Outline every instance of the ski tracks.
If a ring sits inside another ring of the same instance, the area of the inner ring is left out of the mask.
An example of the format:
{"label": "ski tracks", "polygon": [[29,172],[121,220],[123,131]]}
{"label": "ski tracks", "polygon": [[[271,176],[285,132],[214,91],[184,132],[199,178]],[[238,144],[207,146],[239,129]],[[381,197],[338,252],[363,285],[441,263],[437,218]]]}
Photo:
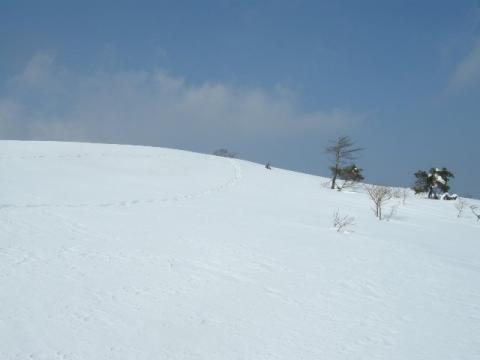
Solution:
{"label": "ski tracks", "polygon": [[[233,170],[233,175],[220,185],[208,188],[197,192],[186,194],[177,194],[170,196],[157,198],[139,199],[125,199],[112,202],[90,203],[50,204],[52,203],[42,202],[20,205],[12,204],[1,204],[0,209],[19,208],[74,208],[97,207],[128,207],[137,205],[154,204],[191,200],[206,197],[218,193],[236,185],[241,181],[242,177],[241,167],[237,164],[235,160],[229,159],[225,159],[230,165]],[[39,197],[32,194],[27,194],[33,197],[37,198]],[[39,156],[40,159],[43,156]]]}

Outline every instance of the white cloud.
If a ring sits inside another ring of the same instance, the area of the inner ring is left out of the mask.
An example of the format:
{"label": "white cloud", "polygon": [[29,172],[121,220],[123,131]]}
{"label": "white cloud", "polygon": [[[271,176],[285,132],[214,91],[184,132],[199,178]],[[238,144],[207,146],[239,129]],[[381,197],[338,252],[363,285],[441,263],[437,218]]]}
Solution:
{"label": "white cloud", "polygon": [[53,55],[42,53],[33,57],[22,72],[12,78],[7,87],[7,94],[0,102],[0,138],[21,138],[26,139],[90,141],[147,144],[165,144],[169,146],[183,146],[190,143],[210,145],[225,144],[224,139],[249,139],[253,137],[267,137],[300,135],[318,131],[324,132],[345,130],[362,120],[362,116],[340,109],[305,112],[300,109],[291,90],[280,86],[272,90],[236,88],[227,84],[215,83],[192,84],[180,77],[170,75],[163,70],[102,72],[86,75],[75,74],[56,64]]}
{"label": "white cloud", "polygon": [[459,89],[477,82],[480,81],[480,40],[477,40],[469,54],[458,64],[456,68],[450,81],[450,89]]}
{"label": "white cloud", "polygon": [[55,57],[53,54],[45,52],[40,52],[33,56],[31,60],[27,64],[21,73],[14,76],[10,83],[19,88],[28,89],[41,88],[48,89],[52,89],[59,85],[64,79],[66,75],[66,70],[62,67],[54,64]]}

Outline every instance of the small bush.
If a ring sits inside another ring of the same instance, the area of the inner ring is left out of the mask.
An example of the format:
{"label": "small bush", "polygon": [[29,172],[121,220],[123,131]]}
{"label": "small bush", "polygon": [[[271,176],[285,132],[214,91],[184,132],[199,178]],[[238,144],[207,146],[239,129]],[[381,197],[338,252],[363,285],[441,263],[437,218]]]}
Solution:
{"label": "small bush", "polygon": [[476,212],[478,211],[478,207],[474,205],[471,205],[470,208],[472,212],[477,219],[477,222],[480,221],[480,213]]}
{"label": "small bush", "polygon": [[455,207],[457,211],[457,218],[459,218],[462,216],[465,206],[467,206],[467,202],[463,199],[459,197],[457,199],[455,203]]}
{"label": "small bush", "polygon": [[340,215],[338,208],[334,213],[333,216],[333,224],[337,231],[337,232],[341,232],[345,231],[348,227],[355,225],[354,222],[355,218],[351,216],[347,215]]}

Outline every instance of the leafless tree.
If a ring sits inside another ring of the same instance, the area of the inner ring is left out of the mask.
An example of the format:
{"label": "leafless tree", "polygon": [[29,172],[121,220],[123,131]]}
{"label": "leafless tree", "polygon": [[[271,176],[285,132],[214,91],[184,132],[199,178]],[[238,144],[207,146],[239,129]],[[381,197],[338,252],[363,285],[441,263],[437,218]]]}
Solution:
{"label": "leafless tree", "polygon": [[455,202],[455,207],[457,211],[457,218],[459,218],[462,216],[464,209],[467,204],[467,202],[463,199],[459,197]]}
{"label": "leafless tree", "polygon": [[347,136],[342,136],[337,139],[329,146],[325,150],[326,153],[331,156],[332,164],[330,168],[332,173],[331,189],[335,189],[337,177],[338,177],[341,167],[348,161],[352,161],[356,158],[356,154],[360,151],[365,149],[361,148],[355,147],[355,143]]}
{"label": "leafless tree", "polygon": [[354,224],[354,222],[355,218],[351,216],[347,215],[340,215],[338,208],[334,213],[333,216],[333,224],[334,226],[337,230],[337,232],[343,232],[347,227],[355,225]]}
{"label": "leafless tree", "polygon": [[478,213],[477,212],[478,207],[475,205],[471,205],[470,208],[472,212],[477,218],[477,222],[480,221],[480,214]]}
{"label": "leafless tree", "polygon": [[382,208],[385,203],[392,198],[392,190],[390,187],[374,185],[366,185],[365,188],[370,198],[374,204],[374,212],[376,217],[380,220],[382,220]]}
{"label": "leafless tree", "polygon": [[406,204],[406,200],[408,197],[408,189],[404,188],[396,188],[392,190],[392,196],[400,200],[401,205],[405,205]]}

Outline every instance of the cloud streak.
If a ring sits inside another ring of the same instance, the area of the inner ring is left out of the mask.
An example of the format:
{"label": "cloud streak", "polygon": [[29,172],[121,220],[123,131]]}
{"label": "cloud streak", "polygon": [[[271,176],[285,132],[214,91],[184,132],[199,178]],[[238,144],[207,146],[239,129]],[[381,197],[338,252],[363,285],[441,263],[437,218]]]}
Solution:
{"label": "cloud streak", "polygon": [[450,89],[460,89],[478,82],[480,81],[480,39],[477,40],[469,54],[457,65],[453,74],[450,81]]}
{"label": "cloud streak", "polygon": [[105,142],[176,146],[180,147],[191,144],[213,147],[236,138],[237,142],[243,139],[282,136],[298,136],[314,132],[328,132],[346,130],[362,121],[364,117],[341,109],[321,110],[306,112],[301,110],[292,92],[282,87],[271,90],[238,88],[221,83],[211,83],[191,84],[181,77],[173,76],[162,69],[142,71],[97,72],[85,75],[73,73],[63,66],[56,64],[54,55],[40,52],[31,59],[22,72],[12,77],[6,86],[5,94],[0,100],[0,137],[5,138]]}

